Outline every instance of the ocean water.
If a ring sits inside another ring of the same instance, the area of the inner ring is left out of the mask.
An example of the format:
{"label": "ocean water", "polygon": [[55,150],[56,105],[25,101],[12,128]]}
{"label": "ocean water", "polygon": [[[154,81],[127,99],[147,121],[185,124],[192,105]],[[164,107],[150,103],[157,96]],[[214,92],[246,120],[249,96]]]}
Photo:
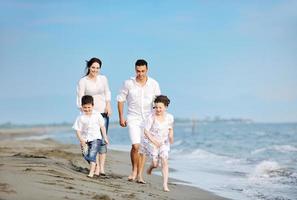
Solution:
{"label": "ocean water", "polygon": [[[194,130],[191,124],[175,124],[175,142],[171,147],[169,167],[175,169],[170,173],[170,177],[185,181],[190,185],[199,187],[227,198],[243,200],[297,200],[297,123],[270,124],[252,123],[249,124],[241,123],[230,124],[226,123],[198,123]],[[114,127],[110,127],[109,134],[111,143],[110,148],[120,150],[129,151],[130,145],[127,128]],[[51,137],[61,142],[68,143],[78,143],[74,132],[57,133],[59,132],[44,137]]]}

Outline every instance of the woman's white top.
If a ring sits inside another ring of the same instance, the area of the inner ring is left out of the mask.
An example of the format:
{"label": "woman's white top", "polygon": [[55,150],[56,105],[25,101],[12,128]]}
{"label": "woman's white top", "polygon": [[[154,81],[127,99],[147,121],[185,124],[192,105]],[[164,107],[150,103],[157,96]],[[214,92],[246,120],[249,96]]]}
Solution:
{"label": "woman's white top", "polygon": [[97,75],[96,80],[92,80],[87,77],[89,76],[84,76],[84,77],[80,79],[77,88],[77,105],[79,109],[81,106],[81,98],[85,95],[89,95],[93,96],[94,100],[94,108],[97,112],[104,113],[104,111],[106,107],[106,101],[110,101],[111,99],[111,93],[109,87],[107,78],[103,75]]}

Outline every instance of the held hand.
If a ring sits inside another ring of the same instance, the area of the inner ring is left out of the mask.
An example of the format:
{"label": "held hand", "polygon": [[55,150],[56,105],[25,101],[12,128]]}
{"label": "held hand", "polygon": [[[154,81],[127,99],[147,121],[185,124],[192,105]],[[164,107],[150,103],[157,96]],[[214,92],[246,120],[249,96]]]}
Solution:
{"label": "held hand", "polygon": [[127,126],[127,123],[125,119],[121,118],[120,121],[120,126],[125,127]]}
{"label": "held hand", "polygon": [[105,143],[108,144],[109,144],[109,142],[108,138],[104,138]]}
{"label": "held hand", "polygon": [[153,144],[158,148],[160,148],[162,144],[163,143],[157,142],[159,141],[154,141]]}
{"label": "held hand", "polygon": [[109,118],[112,114],[112,110],[110,106],[108,105],[107,107],[106,105],[105,112]]}

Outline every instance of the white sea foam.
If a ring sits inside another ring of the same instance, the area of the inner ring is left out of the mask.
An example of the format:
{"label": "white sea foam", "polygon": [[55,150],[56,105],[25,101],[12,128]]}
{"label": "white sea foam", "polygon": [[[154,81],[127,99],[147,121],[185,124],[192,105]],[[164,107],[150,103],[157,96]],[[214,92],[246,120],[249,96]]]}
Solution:
{"label": "white sea foam", "polygon": [[255,150],[250,153],[252,154],[257,154],[267,151],[271,150],[283,153],[297,152],[297,147],[290,145],[275,145],[265,148],[260,148]]}
{"label": "white sea foam", "polygon": [[257,165],[252,173],[249,178],[252,180],[254,179],[263,178],[269,178],[273,172],[280,170],[281,170],[281,167],[277,162],[273,161],[263,161]]}
{"label": "white sea foam", "polygon": [[273,150],[276,150],[280,152],[286,153],[287,152],[297,152],[297,148],[293,146],[289,145],[276,145],[272,147],[275,149]]}

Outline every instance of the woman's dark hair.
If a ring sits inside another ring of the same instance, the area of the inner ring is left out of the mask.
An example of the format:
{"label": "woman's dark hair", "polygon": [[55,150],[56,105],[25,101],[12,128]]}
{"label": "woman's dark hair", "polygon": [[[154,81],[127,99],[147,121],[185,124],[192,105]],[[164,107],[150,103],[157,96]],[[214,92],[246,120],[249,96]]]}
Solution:
{"label": "woman's dark hair", "polygon": [[94,105],[94,101],[92,96],[88,95],[84,95],[82,98],[81,103],[82,101],[82,106],[87,104],[91,104]]}
{"label": "woman's dark hair", "polygon": [[99,64],[99,68],[101,68],[102,64],[101,60],[98,58],[94,57],[92,58],[88,61],[86,61],[86,69],[85,67],[86,75],[85,76],[89,75],[90,71],[90,67],[93,63],[97,62]]}
{"label": "woman's dark hair", "polygon": [[167,108],[170,102],[169,98],[167,96],[163,95],[159,95],[158,97],[157,95],[154,101],[154,103],[163,103]]}

